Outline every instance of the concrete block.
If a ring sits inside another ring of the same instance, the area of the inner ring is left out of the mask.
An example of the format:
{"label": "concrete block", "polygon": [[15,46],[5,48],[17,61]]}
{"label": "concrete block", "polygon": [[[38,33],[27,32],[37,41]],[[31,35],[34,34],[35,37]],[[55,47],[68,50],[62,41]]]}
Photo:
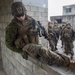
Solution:
{"label": "concrete block", "polygon": [[31,6],[31,10],[32,12],[37,11],[38,13],[39,8],[37,7]]}
{"label": "concrete block", "polygon": [[9,4],[7,7],[7,13],[11,13],[11,6]]}
{"label": "concrete block", "polygon": [[3,33],[1,29],[0,32],[0,36],[3,36]]}
{"label": "concrete block", "polygon": [[9,24],[12,20],[14,18],[11,13],[10,15],[9,13],[9,23],[6,25],[10,25]]}
{"label": "concrete block", "polygon": [[48,20],[43,22],[42,23],[42,24],[47,30],[48,26]]}
{"label": "concrete block", "polygon": [[4,31],[7,26],[7,23],[2,23],[3,27],[2,25],[2,28]]}
{"label": "concrete block", "polygon": [[9,60],[8,65],[9,63],[9,68],[12,70],[14,70],[14,66]]}
{"label": "concrete block", "polygon": [[13,2],[21,1],[23,0],[13,0]]}
{"label": "concrete block", "polygon": [[40,16],[40,18],[39,16],[40,21],[44,22],[42,21],[46,21],[45,17]]}
{"label": "concrete block", "polygon": [[32,62],[28,60],[27,60],[26,64],[26,68],[30,71],[32,72]]}
{"label": "concrete block", "polygon": [[13,51],[6,47],[7,53],[11,55],[13,54]]}
{"label": "concrete block", "polygon": [[9,62],[5,56],[2,61],[3,61],[3,67],[5,71],[9,71],[9,66],[8,62]]}
{"label": "concrete block", "polygon": [[[26,71],[25,69],[26,75],[35,75],[33,73],[26,69]],[[39,74],[38,73],[38,75],[39,75]]]}
{"label": "concrete block", "polygon": [[18,61],[13,57],[10,55],[9,61],[16,67]]}
{"label": "concrete block", "polygon": [[[14,70],[13,70],[9,68],[9,75],[18,75],[16,74],[15,74]],[[20,75],[22,74],[17,74]]]}
{"label": "concrete block", "polygon": [[32,6],[26,5],[25,6],[26,10],[29,11],[30,11],[31,7]]}
{"label": "concrete block", "polygon": [[[14,68],[14,75],[24,75],[16,68]],[[26,74],[25,73],[25,75],[26,75]]]}
{"label": "concrete block", "polygon": [[2,45],[1,48],[1,54],[4,55],[5,55],[5,50],[2,49]]}
{"label": "concrete block", "polygon": [[21,55],[21,63],[25,68],[26,66],[26,64],[27,60],[25,60]]}
{"label": "concrete block", "polygon": [[45,12],[45,9],[40,7],[38,10],[40,12]]}
{"label": "concrete block", "polygon": [[40,16],[41,16],[41,13],[37,12],[35,12],[34,15],[35,17]]}
{"label": "concrete block", "polygon": [[32,17],[37,21],[39,21],[39,16],[35,17],[36,16]]}
{"label": "concrete block", "polygon": [[5,22],[10,22],[10,14],[6,14],[4,17]]}
{"label": "concrete block", "polygon": [[48,12],[48,8],[45,8],[45,12],[49,13]]}
{"label": "concrete block", "polygon": [[6,52],[5,51],[5,55],[8,60],[10,57],[10,55]]}
{"label": "concrete block", "polygon": [[0,21],[3,22],[4,20],[4,16],[2,14]]}
{"label": "concrete block", "polygon": [[27,12],[28,15],[33,17],[34,16],[34,12]]}
{"label": "concrete block", "polygon": [[21,59],[21,65],[22,63],[24,67],[28,69],[28,70],[32,72],[32,62],[28,60],[26,60],[22,58]]}
{"label": "concrete block", "polygon": [[48,73],[47,72],[36,65],[33,64],[33,74],[36,75],[48,75]]}
{"label": "concrete block", "polygon": [[6,74],[9,75],[10,75],[10,72],[8,68],[6,69],[5,70]]}
{"label": "concrete block", "polygon": [[[48,13],[45,12],[40,14],[43,16],[41,17],[48,17]],[[47,18],[43,18],[45,19]]]}
{"label": "concrete block", "polygon": [[16,52],[13,52],[12,55],[17,61],[21,62],[21,54]]}
{"label": "concrete block", "polygon": [[3,27],[2,23],[0,23],[0,29],[4,28]]}
{"label": "concrete block", "polygon": [[24,75],[26,75],[25,70],[26,68],[20,63],[18,61],[16,67],[18,70],[19,71]]}
{"label": "concrete block", "polygon": [[3,41],[2,44],[1,50],[6,50],[6,47]]}
{"label": "concrete block", "polygon": [[39,16],[33,16],[33,17],[37,22],[39,20]]}

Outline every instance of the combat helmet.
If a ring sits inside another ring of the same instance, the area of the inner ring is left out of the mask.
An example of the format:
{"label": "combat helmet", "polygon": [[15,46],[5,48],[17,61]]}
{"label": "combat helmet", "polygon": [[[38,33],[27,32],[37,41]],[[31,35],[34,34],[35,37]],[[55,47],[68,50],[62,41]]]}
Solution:
{"label": "combat helmet", "polygon": [[24,16],[22,15],[26,14],[26,9],[23,4],[22,2],[14,2],[13,4],[12,2],[11,11],[12,15],[15,16],[19,17],[20,16]]}

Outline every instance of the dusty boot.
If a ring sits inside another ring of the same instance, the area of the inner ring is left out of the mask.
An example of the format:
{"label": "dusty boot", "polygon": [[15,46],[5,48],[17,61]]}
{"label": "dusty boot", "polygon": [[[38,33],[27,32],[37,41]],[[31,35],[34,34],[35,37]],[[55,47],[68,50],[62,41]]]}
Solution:
{"label": "dusty boot", "polygon": [[26,52],[22,52],[22,54],[21,54],[24,59],[28,60],[28,53]]}
{"label": "dusty boot", "polygon": [[70,66],[69,66],[74,72],[75,70],[75,61],[70,60],[72,61],[70,61]]}

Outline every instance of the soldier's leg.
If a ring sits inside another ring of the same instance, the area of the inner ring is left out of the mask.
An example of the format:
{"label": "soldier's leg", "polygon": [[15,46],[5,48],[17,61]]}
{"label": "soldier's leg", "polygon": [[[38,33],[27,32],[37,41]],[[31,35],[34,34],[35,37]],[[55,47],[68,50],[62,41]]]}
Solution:
{"label": "soldier's leg", "polygon": [[25,59],[29,59],[25,57],[28,57],[28,55],[34,58],[39,58],[41,54],[41,52],[39,52],[41,49],[41,45],[33,44],[28,44],[24,46],[22,50],[23,50],[22,55]]}
{"label": "soldier's leg", "polygon": [[28,53],[26,52],[22,52],[22,54],[21,54],[24,59],[28,60]]}
{"label": "soldier's leg", "polygon": [[[59,54],[52,51],[49,51],[48,49],[36,44],[28,44],[28,45],[24,46],[24,48],[23,48],[23,54],[24,54],[24,51],[26,55],[26,51],[28,53],[29,56],[33,57],[33,58],[39,59],[39,61],[47,63],[47,64],[57,64],[58,65],[59,64],[59,65],[68,65],[69,64],[69,58],[66,57],[67,57],[61,54]],[[66,59],[68,59],[66,60]],[[24,55],[23,56],[24,56]]]}
{"label": "soldier's leg", "polygon": [[74,46],[73,43],[70,43],[70,47],[69,45],[70,49],[70,52],[69,52],[71,55],[71,59],[72,59],[74,54],[73,49]]}
{"label": "soldier's leg", "polygon": [[55,41],[51,40],[50,43],[51,41],[51,45],[50,46],[52,51],[56,51],[55,46]]}
{"label": "soldier's leg", "polygon": [[67,56],[68,54],[68,46],[66,40],[64,43],[64,52]]}
{"label": "soldier's leg", "polygon": [[29,45],[25,45],[27,46],[23,46],[25,47],[22,53],[23,54],[21,54],[24,59],[28,60],[28,54],[27,50],[29,49]]}

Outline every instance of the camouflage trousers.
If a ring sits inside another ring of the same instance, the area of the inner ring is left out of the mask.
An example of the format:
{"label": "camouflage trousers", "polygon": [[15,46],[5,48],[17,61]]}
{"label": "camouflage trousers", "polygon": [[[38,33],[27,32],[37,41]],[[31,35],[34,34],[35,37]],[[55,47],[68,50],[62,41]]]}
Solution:
{"label": "camouflage trousers", "polygon": [[55,46],[55,41],[53,40],[49,40],[49,46],[51,47],[51,51],[56,51]]}
{"label": "camouflage trousers", "polygon": [[73,47],[73,42],[69,42],[71,43],[65,41],[64,44],[65,53],[68,55],[69,54],[71,54],[72,57],[74,54],[73,49],[74,45]]}
{"label": "camouflage trousers", "polygon": [[56,64],[56,65],[60,65],[63,66],[61,65],[68,66],[70,61],[68,57],[59,53],[56,53],[52,51],[47,49],[47,48],[42,47],[41,45],[33,44],[27,44],[29,45],[25,45],[23,48],[23,50],[22,55],[24,59],[28,60],[28,56],[32,56],[30,57],[35,58],[41,62],[44,63],[51,65]]}

